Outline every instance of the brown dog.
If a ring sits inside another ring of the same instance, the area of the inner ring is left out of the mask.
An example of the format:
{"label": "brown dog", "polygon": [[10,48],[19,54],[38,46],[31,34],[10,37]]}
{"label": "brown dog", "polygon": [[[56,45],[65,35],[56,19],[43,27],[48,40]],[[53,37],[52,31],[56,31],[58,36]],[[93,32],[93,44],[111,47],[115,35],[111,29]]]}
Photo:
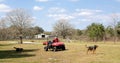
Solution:
{"label": "brown dog", "polygon": [[90,46],[84,45],[88,48],[87,51],[87,55],[89,51],[92,51],[93,53],[94,54],[96,50],[96,49],[98,46],[99,45]]}

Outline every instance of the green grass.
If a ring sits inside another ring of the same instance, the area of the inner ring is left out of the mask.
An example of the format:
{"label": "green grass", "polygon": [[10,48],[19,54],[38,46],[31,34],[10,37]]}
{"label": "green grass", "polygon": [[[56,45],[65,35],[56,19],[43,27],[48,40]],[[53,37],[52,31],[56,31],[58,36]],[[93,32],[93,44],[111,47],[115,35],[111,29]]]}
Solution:
{"label": "green grass", "polygon": [[[113,44],[115,43],[111,42],[105,42],[107,43],[100,42],[96,43],[90,42],[91,43],[85,42],[79,42],[65,43],[66,47],[66,50],[65,51],[61,51],[55,52],[49,51],[47,52],[43,50],[44,44],[43,46],[41,41],[38,41],[42,44],[16,44],[3,41],[5,42],[2,42],[1,40],[0,45],[0,63],[120,63],[120,43]],[[96,44],[99,45],[98,49],[96,50],[96,54],[92,54],[91,52],[88,54],[86,54],[86,50],[87,50],[85,46],[86,44],[88,45],[92,45]],[[13,46],[20,47],[24,48],[24,51],[20,53],[16,52],[15,51],[13,47],[15,47]]]}

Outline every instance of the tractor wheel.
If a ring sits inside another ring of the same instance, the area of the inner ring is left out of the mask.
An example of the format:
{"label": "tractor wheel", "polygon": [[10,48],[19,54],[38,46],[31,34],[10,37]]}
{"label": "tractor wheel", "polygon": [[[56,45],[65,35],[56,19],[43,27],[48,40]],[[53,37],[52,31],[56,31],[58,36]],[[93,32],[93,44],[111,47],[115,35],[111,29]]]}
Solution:
{"label": "tractor wheel", "polygon": [[62,50],[65,50],[65,45],[63,45],[62,48]]}
{"label": "tractor wheel", "polygon": [[56,50],[57,52],[57,47],[56,46],[54,47],[53,48],[54,53]]}
{"label": "tractor wheel", "polygon": [[48,51],[48,47],[47,46],[43,48],[45,49],[43,50]]}

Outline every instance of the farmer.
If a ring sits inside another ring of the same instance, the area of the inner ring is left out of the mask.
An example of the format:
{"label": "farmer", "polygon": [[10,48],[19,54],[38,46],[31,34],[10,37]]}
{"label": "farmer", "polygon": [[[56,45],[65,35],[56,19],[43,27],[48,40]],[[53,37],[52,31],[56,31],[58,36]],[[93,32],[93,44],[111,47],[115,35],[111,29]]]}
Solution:
{"label": "farmer", "polygon": [[50,49],[52,46],[52,42],[50,41],[48,41],[48,43],[46,47],[43,49],[46,49],[47,52],[49,48]]}
{"label": "farmer", "polygon": [[59,42],[59,40],[56,36],[53,40],[53,42]]}
{"label": "farmer", "polygon": [[46,46],[51,47],[52,43],[51,41],[48,41],[48,45]]}

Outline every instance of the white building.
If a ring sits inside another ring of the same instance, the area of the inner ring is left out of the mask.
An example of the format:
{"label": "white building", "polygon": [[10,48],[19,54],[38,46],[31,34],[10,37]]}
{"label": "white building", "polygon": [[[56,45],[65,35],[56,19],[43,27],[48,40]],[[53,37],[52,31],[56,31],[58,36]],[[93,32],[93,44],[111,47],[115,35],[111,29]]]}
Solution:
{"label": "white building", "polygon": [[35,35],[36,40],[37,39],[42,38],[48,38],[50,36],[45,34],[41,33],[43,34],[39,34]]}

